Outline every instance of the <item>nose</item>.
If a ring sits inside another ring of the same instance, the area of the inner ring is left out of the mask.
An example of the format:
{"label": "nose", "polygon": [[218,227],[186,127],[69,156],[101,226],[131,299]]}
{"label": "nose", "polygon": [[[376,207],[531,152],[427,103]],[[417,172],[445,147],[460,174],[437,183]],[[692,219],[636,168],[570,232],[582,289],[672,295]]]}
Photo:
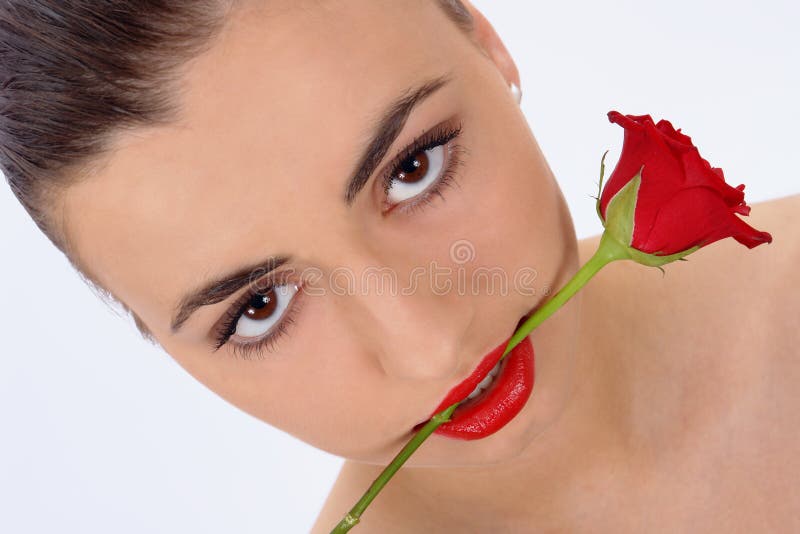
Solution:
{"label": "nose", "polygon": [[318,245],[311,256],[321,258],[316,262],[328,273],[327,282],[335,312],[343,327],[350,329],[347,334],[363,349],[362,358],[370,358],[388,376],[399,379],[430,380],[450,379],[463,369],[464,338],[474,324],[475,310],[464,296],[451,289],[456,287],[446,272],[432,283],[428,256],[395,249],[391,243],[365,236],[364,225],[342,222],[341,226],[331,227],[329,232],[313,234]]}
{"label": "nose", "polygon": [[419,288],[408,294],[403,294],[401,290],[380,292],[375,288],[368,288],[343,298],[349,299],[351,325],[359,334],[364,346],[376,360],[387,375],[399,378],[436,380],[449,378],[458,371],[460,359],[459,354],[461,338],[464,329],[471,321],[471,313],[468,307],[461,306],[452,298],[446,295],[437,295]]}

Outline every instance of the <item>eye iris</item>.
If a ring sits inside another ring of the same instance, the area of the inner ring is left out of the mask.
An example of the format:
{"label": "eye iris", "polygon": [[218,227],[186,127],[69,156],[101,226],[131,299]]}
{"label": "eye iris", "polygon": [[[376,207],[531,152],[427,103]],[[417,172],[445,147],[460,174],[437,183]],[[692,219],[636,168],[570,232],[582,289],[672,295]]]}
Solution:
{"label": "eye iris", "polygon": [[420,152],[420,153],[411,158],[409,158],[402,162],[400,168],[402,172],[399,174],[398,179],[405,183],[412,183],[417,182],[425,177],[430,165],[429,158],[425,152]]}
{"label": "eye iris", "polygon": [[274,288],[270,288],[265,294],[255,294],[251,299],[245,312],[245,316],[253,320],[259,320],[267,318],[272,315],[277,305],[277,297],[275,294]]}

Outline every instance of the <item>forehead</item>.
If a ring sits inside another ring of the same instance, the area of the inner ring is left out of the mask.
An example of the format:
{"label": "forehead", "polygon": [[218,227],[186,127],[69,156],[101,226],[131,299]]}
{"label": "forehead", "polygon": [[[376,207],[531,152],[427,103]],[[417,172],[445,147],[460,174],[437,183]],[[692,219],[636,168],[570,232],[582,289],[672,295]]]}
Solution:
{"label": "forehead", "polygon": [[213,276],[272,254],[309,254],[316,248],[309,229],[335,230],[336,221],[346,217],[341,193],[370,129],[383,107],[415,82],[451,70],[453,58],[444,35],[456,31],[433,1],[350,0],[252,3],[234,13],[226,29],[210,51],[191,62],[183,80],[181,121],[167,127],[136,130],[120,136],[100,172],[66,191],[63,204],[66,231],[78,257],[98,281],[133,308],[154,331],[164,330],[176,302],[185,292]]}

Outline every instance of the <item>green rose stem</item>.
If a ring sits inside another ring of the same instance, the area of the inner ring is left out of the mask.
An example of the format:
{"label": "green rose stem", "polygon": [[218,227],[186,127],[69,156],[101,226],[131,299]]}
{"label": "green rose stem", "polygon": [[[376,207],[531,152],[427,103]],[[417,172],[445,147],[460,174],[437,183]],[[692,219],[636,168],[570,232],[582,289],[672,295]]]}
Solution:
{"label": "green rose stem", "polygon": [[[607,222],[601,218],[606,228],[601,237],[597,251],[559,291],[532,314],[515,332],[510,339],[500,359],[504,358],[508,353],[537,327],[560,308],[602,268],[610,262],[621,259],[629,259],[640,260],[628,245],[621,243],[615,236],[620,233],[610,231]],[[346,533],[360,522],[360,517],[369,505],[392,477],[424,441],[443,423],[448,421],[460,402],[434,415],[403,448],[373,482],[361,498],[331,532],[331,534]],[[632,207],[624,214],[630,217],[628,224],[615,221],[614,226],[622,225],[628,236],[632,230]],[[599,188],[602,188],[605,153],[602,158]],[[599,199],[596,210],[600,216]],[[677,254],[668,260],[679,259]]]}
{"label": "green rose stem", "polygon": [[[604,232],[597,251],[579,270],[562,289],[533,313],[516,331],[510,339],[501,357],[503,358],[532,331],[562,306],[598,272],[602,267],[615,260],[628,258],[627,248]],[[345,533],[358,523],[362,514],[390,479],[425,440],[443,423],[449,421],[459,402],[434,415],[403,448],[375,480],[361,498],[333,530],[331,534]]]}
{"label": "green rose stem", "polygon": [[448,421],[451,415],[459,403],[455,403],[446,409],[434,415],[423,427],[403,448],[375,480],[361,498],[333,530],[331,534],[347,532],[360,521],[360,517],[365,510],[390,479],[433,431],[444,422]]}
{"label": "green rose stem", "polygon": [[[658,268],[664,273],[662,265],[679,260],[686,261],[685,257],[703,246],[703,242],[681,251],[666,255],[638,250],[633,244],[633,233],[644,164],[640,167],[638,173],[629,179],[605,204],[605,215],[601,212],[601,197],[603,193],[604,161],[608,151],[601,158],[600,178],[596,200],[596,210],[604,229],[596,252],[557,293],[534,312],[512,335],[500,359],[504,357],[533,330],[559,309],[601,269],[611,261],[629,259],[640,264]],[[448,421],[460,402],[434,415],[408,443],[378,477],[359,501],[333,530],[332,534],[347,532],[360,521],[361,515],[389,480],[418,447],[443,423]],[[772,238],[768,233],[763,232],[747,242],[739,240],[750,248],[764,242],[771,242]],[[703,224],[712,228],[720,223],[710,217]],[[662,206],[670,199],[662,198]],[[651,176],[650,181],[658,179]],[[737,187],[740,192],[744,186]],[[740,208],[745,207],[742,200]]]}
{"label": "green rose stem", "polygon": [[612,261],[628,258],[627,249],[605,232],[601,238],[598,248],[594,254],[565,285],[565,286],[533,313],[517,330],[510,339],[507,347],[501,359],[512,349],[536,328],[562,306],[596,274],[599,270]]}

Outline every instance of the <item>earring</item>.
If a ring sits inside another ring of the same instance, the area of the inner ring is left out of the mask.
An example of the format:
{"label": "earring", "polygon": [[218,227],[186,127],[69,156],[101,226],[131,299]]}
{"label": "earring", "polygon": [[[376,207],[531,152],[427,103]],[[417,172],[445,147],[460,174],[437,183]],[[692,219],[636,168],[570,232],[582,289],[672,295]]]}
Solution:
{"label": "earring", "polygon": [[513,97],[517,104],[521,104],[522,94],[521,89],[514,83],[513,82],[509,84],[509,89]]}

